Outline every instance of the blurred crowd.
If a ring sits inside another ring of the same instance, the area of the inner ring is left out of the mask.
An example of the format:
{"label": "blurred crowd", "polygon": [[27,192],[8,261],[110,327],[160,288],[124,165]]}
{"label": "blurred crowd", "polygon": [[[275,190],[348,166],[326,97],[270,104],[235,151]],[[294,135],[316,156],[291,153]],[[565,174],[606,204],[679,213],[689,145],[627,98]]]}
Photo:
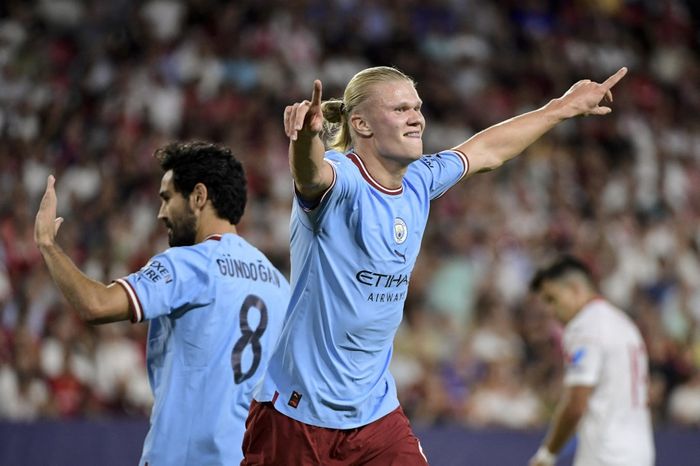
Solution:
{"label": "blurred crowd", "polygon": [[455,422],[478,427],[526,428],[545,424],[562,385],[561,325],[527,291],[534,270],[560,252],[573,252],[591,266],[604,294],[630,313],[642,331],[651,357],[650,400],[656,422],[700,427],[700,119],[700,4],[691,0],[276,0],[272,1],[158,0],[4,0],[0,7],[0,419],[146,416],[152,403],[144,362],[147,325],[125,323],[93,327],[82,324],[53,286],[33,241],[33,218],[49,172],[56,175],[60,215],[65,218],[58,242],[90,277],[107,283],[140,268],[151,255],[167,247],[165,229],[157,222],[159,169],[151,155],[156,147],[175,139],[206,139],[230,145],[248,170],[250,199],[239,231],[289,273],[288,240],[292,189],[281,117],[285,105],[310,96],[313,78],[323,79],[325,97],[339,97],[349,78],[363,67],[393,64],[416,79],[427,121],[425,152],[451,147],[491,124],[547,103],[579,79],[602,80],[624,65],[631,71],[614,90],[613,114],[600,118],[581,118],[562,124],[519,157],[494,172],[473,176],[434,203],[396,342],[392,366],[404,408],[416,424]]}

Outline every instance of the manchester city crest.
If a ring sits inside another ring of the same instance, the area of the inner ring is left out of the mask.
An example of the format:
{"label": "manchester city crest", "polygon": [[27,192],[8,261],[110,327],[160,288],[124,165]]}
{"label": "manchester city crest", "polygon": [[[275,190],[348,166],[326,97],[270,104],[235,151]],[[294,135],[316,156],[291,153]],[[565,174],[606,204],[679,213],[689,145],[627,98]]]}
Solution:
{"label": "manchester city crest", "polygon": [[397,244],[401,244],[406,241],[407,235],[407,226],[404,220],[397,216],[394,221],[394,239]]}

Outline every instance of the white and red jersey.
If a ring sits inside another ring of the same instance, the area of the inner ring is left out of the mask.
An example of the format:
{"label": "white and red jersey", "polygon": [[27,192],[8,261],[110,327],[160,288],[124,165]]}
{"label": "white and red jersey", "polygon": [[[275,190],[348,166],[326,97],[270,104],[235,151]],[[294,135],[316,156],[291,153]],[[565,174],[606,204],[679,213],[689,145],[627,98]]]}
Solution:
{"label": "white and red jersey", "polygon": [[624,312],[602,299],[595,299],[586,305],[567,325],[564,334],[564,345],[566,360],[564,383],[567,387],[578,386],[594,386],[586,411],[578,427],[578,444],[574,466],[650,466],[654,464],[655,453],[650,413],[648,407],[648,360],[646,348],[637,327]]}

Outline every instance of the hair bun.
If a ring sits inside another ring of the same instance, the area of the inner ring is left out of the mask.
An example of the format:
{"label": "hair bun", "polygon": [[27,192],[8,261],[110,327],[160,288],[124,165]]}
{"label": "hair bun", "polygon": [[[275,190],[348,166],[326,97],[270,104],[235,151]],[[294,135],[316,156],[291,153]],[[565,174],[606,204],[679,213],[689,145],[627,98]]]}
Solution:
{"label": "hair bun", "polygon": [[330,123],[340,123],[342,120],[342,116],[345,109],[343,101],[336,99],[332,99],[322,103],[321,107],[324,119]]}

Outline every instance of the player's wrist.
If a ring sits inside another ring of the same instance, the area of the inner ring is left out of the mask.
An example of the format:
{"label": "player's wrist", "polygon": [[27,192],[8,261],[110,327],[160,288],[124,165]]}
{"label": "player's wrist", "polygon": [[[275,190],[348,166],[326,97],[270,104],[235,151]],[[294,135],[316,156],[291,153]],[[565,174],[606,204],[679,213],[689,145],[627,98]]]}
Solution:
{"label": "player's wrist", "polygon": [[322,128],[317,130],[305,126],[301,129],[297,131],[297,141],[303,141],[307,143],[311,141],[316,137],[320,137],[320,135]]}
{"label": "player's wrist", "polygon": [[544,112],[549,120],[556,124],[573,117],[579,114],[570,108],[561,97],[550,100],[543,108]]}
{"label": "player's wrist", "polygon": [[57,245],[54,238],[48,237],[41,237],[35,239],[36,244],[41,254],[45,257],[56,251]]}
{"label": "player's wrist", "polygon": [[539,464],[549,466],[553,466],[556,462],[557,456],[554,452],[553,454],[545,445],[541,445],[537,451],[533,459]]}

